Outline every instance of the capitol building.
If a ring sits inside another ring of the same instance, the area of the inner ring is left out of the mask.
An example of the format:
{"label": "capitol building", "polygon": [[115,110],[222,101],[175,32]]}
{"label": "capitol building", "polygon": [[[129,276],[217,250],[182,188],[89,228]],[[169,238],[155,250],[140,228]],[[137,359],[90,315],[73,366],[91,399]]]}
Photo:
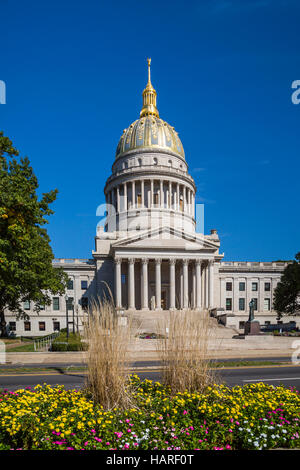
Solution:
{"label": "capitol building", "polygon": [[66,317],[80,328],[82,315],[92,298],[107,296],[112,292],[117,310],[122,314],[133,312],[154,317],[159,312],[181,309],[195,309],[200,312],[206,309],[219,318],[222,323],[241,332],[248,318],[250,301],[254,299],[255,316],[262,326],[276,322],[276,313],[273,309],[273,293],[286,265],[282,262],[224,262],[217,230],[213,228],[207,235],[196,232],[196,188],[194,180],[189,173],[187,160],[182,143],[174,127],[161,118],[157,106],[157,94],[151,82],[150,69],[150,59],[148,59],[148,81],[143,92],[143,105],[138,118],[124,130],[119,141],[111,173],[108,177],[104,190],[107,214],[104,226],[98,227],[91,259],[54,259],[54,266],[61,266],[69,276],[67,295],[53,298],[52,304],[36,314],[28,301],[23,307],[29,315],[28,321],[18,320],[12,315],[6,314],[10,329],[18,335],[43,335],[66,327]]}

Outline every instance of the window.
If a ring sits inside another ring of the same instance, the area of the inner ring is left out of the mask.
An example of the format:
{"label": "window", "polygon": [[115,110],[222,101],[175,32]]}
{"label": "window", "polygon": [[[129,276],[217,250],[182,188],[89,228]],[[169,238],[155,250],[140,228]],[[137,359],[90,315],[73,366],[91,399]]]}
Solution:
{"label": "window", "polygon": [[81,283],[81,289],[83,290],[87,290],[88,286],[88,282],[86,280],[82,280]]}
{"label": "window", "polygon": [[271,290],[271,286],[270,282],[265,282],[264,286],[264,290],[266,291],[270,291]]}
{"label": "window", "polygon": [[88,308],[88,298],[86,297],[82,297],[81,301],[81,305],[84,311],[85,310]]}
{"label": "window", "polygon": [[239,291],[245,291],[245,282],[239,282]]}
{"label": "window", "polygon": [[16,331],[16,322],[9,322],[9,327],[10,331]]}
{"label": "window", "polygon": [[30,310],[30,302],[31,301],[28,300],[24,301],[23,306],[25,311],[26,310]]}
{"label": "window", "polygon": [[46,327],[45,322],[39,322],[39,331],[45,331],[46,329]]}
{"label": "window", "polygon": [[227,311],[231,311],[232,309],[232,299],[230,298],[226,298],[226,309]]}
{"label": "window", "polygon": [[69,279],[67,285],[67,289],[69,290],[73,290],[74,286],[73,285],[73,280],[71,279]]}
{"label": "window", "polygon": [[271,322],[269,321],[265,321],[265,324],[266,326],[271,324]]}
{"label": "window", "polygon": [[45,310],[45,305],[43,304],[39,304],[39,309],[41,310]]}
{"label": "window", "polygon": [[239,324],[239,329],[244,329],[245,325],[245,322],[244,321],[240,321]]}
{"label": "window", "polygon": [[60,322],[56,321],[54,321],[53,324],[53,330],[56,331],[60,331]]}
{"label": "window", "polygon": [[125,274],[121,274],[121,283],[124,284],[126,283],[126,275]]}
{"label": "window", "polygon": [[53,300],[53,310],[57,311],[61,308],[60,307],[59,297],[53,297],[52,302]]}
{"label": "window", "polygon": [[68,297],[68,300],[66,302],[66,306],[67,310],[73,310],[73,299],[74,301],[73,297]]}
{"label": "window", "polygon": [[264,301],[264,309],[265,311],[269,311],[270,309],[270,298],[265,298]]}
{"label": "window", "polygon": [[244,311],[245,309],[245,298],[239,298],[239,309],[240,311]]}
{"label": "window", "polygon": [[226,282],[226,291],[232,291],[232,282]]}
{"label": "window", "polygon": [[252,291],[257,291],[258,289],[258,283],[256,282],[252,282]]}
{"label": "window", "polygon": [[140,193],[138,193],[137,196],[137,206],[140,207],[141,207],[142,203],[142,198]]}
{"label": "window", "polygon": [[157,158],[154,158],[153,160],[153,164],[156,165],[158,164],[158,162]]}
{"label": "window", "polygon": [[183,200],[181,197],[180,199],[179,203],[180,201],[179,207],[180,205],[180,211],[184,212],[183,211]]}
{"label": "window", "polygon": [[254,310],[257,310],[258,300],[257,298],[254,298],[252,299],[254,303]]}
{"label": "window", "polygon": [[154,205],[158,205],[159,203],[159,195],[160,194],[156,193],[154,195]]}
{"label": "window", "polygon": [[24,321],[24,330],[27,331],[31,331],[31,323],[28,321]]}

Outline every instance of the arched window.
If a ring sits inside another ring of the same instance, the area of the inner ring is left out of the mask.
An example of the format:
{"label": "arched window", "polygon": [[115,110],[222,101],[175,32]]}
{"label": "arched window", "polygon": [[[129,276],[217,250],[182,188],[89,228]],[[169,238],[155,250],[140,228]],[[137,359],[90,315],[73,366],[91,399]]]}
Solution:
{"label": "arched window", "polygon": [[153,160],[153,164],[156,165],[158,164],[158,162],[157,158],[154,158]]}

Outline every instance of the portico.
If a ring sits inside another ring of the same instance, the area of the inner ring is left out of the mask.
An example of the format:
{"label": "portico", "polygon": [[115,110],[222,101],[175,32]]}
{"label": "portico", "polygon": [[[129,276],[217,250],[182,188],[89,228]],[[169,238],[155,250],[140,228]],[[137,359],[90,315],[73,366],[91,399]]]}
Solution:
{"label": "portico", "polygon": [[[213,263],[211,259],[202,259],[190,257],[155,257],[150,255],[141,257],[137,256],[124,257],[115,257],[115,301],[118,309],[133,310],[168,310],[194,308],[193,309],[213,308],[214,304],[213,294],[214,286]],[[204,290],[204,296],[201,295]]]}

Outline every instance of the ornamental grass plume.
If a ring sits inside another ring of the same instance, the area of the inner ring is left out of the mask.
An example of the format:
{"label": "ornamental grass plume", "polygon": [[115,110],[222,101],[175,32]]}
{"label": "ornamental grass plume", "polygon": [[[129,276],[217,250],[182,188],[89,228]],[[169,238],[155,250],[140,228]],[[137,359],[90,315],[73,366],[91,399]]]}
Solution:
{"label": "ornamental grass plume", "polygon": [[206,387],[215,383],[216,378],[211,368],[208,353],[208,348],[209,342],[214,336],[214,324],[210,319],[208,310],[200,311],[196,311],[189,309],[185,309],[187,310],[170,312],[168,317],[159,324],[160,332],[165,335],[164,339],[157,342],[158,353],[163,366],[162,373],[162,380],[165,386],[169,386],[173,394],[186,391],[191,392],[200,392],[205,391]]}
{"label": "ornamental grass plume", "polygon": [[112,300],[106,298],[93,303],[88,313],[85,324],[85,338],[89,345],[87,353],[87,390],[92,396],[95,403],[99,403],[105,410],[110,410],[116,407],[123,409],[131,406],[132,396],[129,385],[129,375],[126,371],[128,355],[128,346],[131,335],[131,324],[129,318],[127,325],[123,326],[121,323]]}

